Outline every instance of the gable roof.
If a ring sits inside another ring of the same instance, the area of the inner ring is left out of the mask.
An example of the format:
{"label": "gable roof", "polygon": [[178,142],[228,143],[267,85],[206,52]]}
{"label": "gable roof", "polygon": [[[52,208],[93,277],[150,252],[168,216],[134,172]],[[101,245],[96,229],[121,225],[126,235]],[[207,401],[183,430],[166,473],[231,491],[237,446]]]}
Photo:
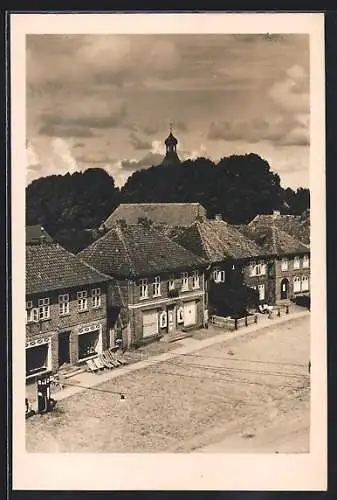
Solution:
{"label": "gable roof", "polygon": [[44,228],[43,226],[39,225],[29,225],[31,226],[26,226],[26,244],[37,244],[42,243],[42,241],[49,243],[53,243],[53,239],[51,237]]}
{"label": "gable roof", "polygon": [[139,203],[135,204],[120,204],[105,221],[103,225],[108,230],[112,228],[116,221],[123,220],[128,224],[138,224],[140,218],[146,218],[157,224],[164,224],[170,226],[182,226],[186,227],[190,225],[199,217],[206,217],[206,210],[201,204],[197,203]]}
{"label": "gable roof", "polygon": [[44,244],[26,245],[26,293],[29,294],[39,293],[78,286],[84,286],[109,281],[110,278],[101,273],[56,243],[51,244]]}
{"label": "gable roof", "polygon": [[78,254],[84,260],[110,276],[134,278],[144,276],[153,276],[162,272],[171,271],[179,271],[206,266],[207,262],[198,256],[187,250],[161,233],[149,226],[145,226],[141,224],[129,225],[119,222],[114,225],[106,234]]}
{"label": "gable roof", "polygon": [[199,255],[204,257],[213,263],[222,261],[226,259],[243,259],[255,257],[261,255],[261,250],[256,243],[232,226],[226,222],[221,220],[207,220],[196,222],[188,228],[181,231],[173,237],[175,241]]}
{"label": "gable roof", "polygon": [[302,254],[310,252],[309,246],[304,244],[298,239],[278,228],[277,225],[259,225],[251,226],[250,224],[246,226],[239,226],[242,233],[251,238],[260,246],[263,251],[264,255],[275,255],[279,256],[286,255]]}
{"label": "gable roof", "polygon": [[248,225],[248,226],[253,228],[258,227],[264,227],[274,225],[280,230],[285,232],[289,234],[299,240],[306,245],[310,245],[310,216],[302,217],[304,216],[274,214],[268,215],[261,214],[256,216]]}

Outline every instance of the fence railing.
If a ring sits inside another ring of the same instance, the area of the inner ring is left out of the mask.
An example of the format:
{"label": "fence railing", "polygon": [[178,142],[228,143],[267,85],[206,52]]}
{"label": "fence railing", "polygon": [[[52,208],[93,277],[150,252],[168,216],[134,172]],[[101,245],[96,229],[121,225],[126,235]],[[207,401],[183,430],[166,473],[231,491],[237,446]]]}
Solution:
{"label": "fence railing", "polygon": [[224,317],[216,315],[212,315],[210,318],[210,322],[213,326],[221,328],[225,328],[229,330],[236,330],[243,327],[248,326],[258,321],[258,316],[255,314],[240,318],[236,318]]}

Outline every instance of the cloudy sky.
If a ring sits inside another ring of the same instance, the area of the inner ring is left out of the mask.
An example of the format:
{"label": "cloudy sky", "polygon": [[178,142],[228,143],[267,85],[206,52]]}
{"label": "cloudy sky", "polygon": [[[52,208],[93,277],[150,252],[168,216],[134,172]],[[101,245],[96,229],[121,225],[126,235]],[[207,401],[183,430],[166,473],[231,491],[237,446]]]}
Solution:
{"label": "cloudy sky", "polygon": [[63,173],[95,167],[103,168],[113,175],[117,185],[122,186],[129,175],[136,170],[158,164],[163,153],[163,143],[172,121],[175,134],[179,140],[178,151],[181,159],[203,155],[215,160],[223,156],[253,152],[260,154],[280,176],[283,186],[307,187],[309,180],[309,37],[305,35],[71,35],[28,35],[27,40],[27,183],[36,178],[54,173]]}

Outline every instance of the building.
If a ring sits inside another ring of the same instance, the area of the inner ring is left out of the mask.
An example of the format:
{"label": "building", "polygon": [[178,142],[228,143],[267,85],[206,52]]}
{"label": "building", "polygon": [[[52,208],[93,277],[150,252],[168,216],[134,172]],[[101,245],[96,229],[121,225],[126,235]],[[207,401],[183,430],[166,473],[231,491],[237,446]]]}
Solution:
{"label": "building", "polygon": [[125,347],[137,346],[149,340],[160,338],[164,333],[171,333],[184,328],[198,328],[204,326],[205,316],[205,302],[204,271],[207,266],[207,262],[174,242],[148,225],[144,224],[129,225],[124,222],[118,222],[103,236],[81,252],[79,256],[88,263],[114,279],[109,302],[116,303],[118,300],[122,310],[120,315],[127,319],[127,327],[123,331],[123,342]]}
{"label": "building", "polygon": [[273,214],[258,214],[248,225],[251,229],[275,225],[279,229],[289,234],[299,240],[306,245],[310,245],[310,214],[305,214],[300,216],[292,215],[281,215],[279,211],[274,211]]}
{"label": "building", "polygon": [[277,224],[269,224],[269,220],[267,226],[261,223],[244,226],[240,226],[240,230],[247,236],[255,241],[261,249],[268,261],[268,274],[270,282],[270,289],[274,288],[271,300],[272,303],[278,303],[290,300],[302,295],[310,296],[310,247],[291,235],[280,229]]}
{"label": "building", "polygon": [[[239,276],[241,282],[258,289],[261,302],[267,301],[270,294],[266,262],[261,249],[254,240],[250,239],[245,235],[233,226],[222,220],[218,216],[216,220],[211,220],[197,221],[189,227],[182,230],[173,237],[175,241],[196,254],[206,259],[211,265],[208,275],[208,290],[215,283],[229,283]],[[212,309],[212,303],[208,306]]]}
{"label": "building", "polygon": [[165,141],[166,153],[164,158],[161,164],[162,165],[168,166],[180,164],[181,162],[178,156],[177,152],[177,148],[178,140],[174,136],[172,133],[172,127],[170,127],[170,132],[168,136]]}
{"label": "building", "polygon": [[33,225],[29,226],[26,226],[26,244],[31,245],[29,244],[44,243],[52,243],[53,241],[52,237],[48,234],[44,227],[40,225]]}
{"label": "building", "polygon": [[123,220],[128,224],[137,224],[142,220],[148,219],[156,226],[161,226],[169,228],[180,227],[187,227],[194,223],[197,219],[206,219],[207,214],[205,208],[199,203],[137,203],[135,204],[120,204],[105,221],[102,226],[107,230],[111,229],[117,221]]}
{"label": "building", "polygon": [[26,244],[26,376],[28,380],[34,380],[37,375],[50,370],[54,372],[63,366],[80,363],[100,353],[107,347],[108,341],[106,320],[107,312],[107,289],[109,278],[96,270],[57,244],[53,243]]}

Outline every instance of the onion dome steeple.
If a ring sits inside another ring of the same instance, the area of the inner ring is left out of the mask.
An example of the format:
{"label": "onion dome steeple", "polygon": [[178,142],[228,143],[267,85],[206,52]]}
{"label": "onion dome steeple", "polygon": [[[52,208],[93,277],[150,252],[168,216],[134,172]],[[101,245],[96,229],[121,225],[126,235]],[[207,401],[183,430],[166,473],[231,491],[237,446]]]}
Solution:
{"label": "onion dome steeple", "polygon": [[180,160],[177,154],[176,149],[178,142],[178,140],[174,136],[172,132],[172,124],[170,124],[170,132],[168,136],[165,141],[166,151],[166,155],[162,163],[163,164],[173,164],[180,163]]}

